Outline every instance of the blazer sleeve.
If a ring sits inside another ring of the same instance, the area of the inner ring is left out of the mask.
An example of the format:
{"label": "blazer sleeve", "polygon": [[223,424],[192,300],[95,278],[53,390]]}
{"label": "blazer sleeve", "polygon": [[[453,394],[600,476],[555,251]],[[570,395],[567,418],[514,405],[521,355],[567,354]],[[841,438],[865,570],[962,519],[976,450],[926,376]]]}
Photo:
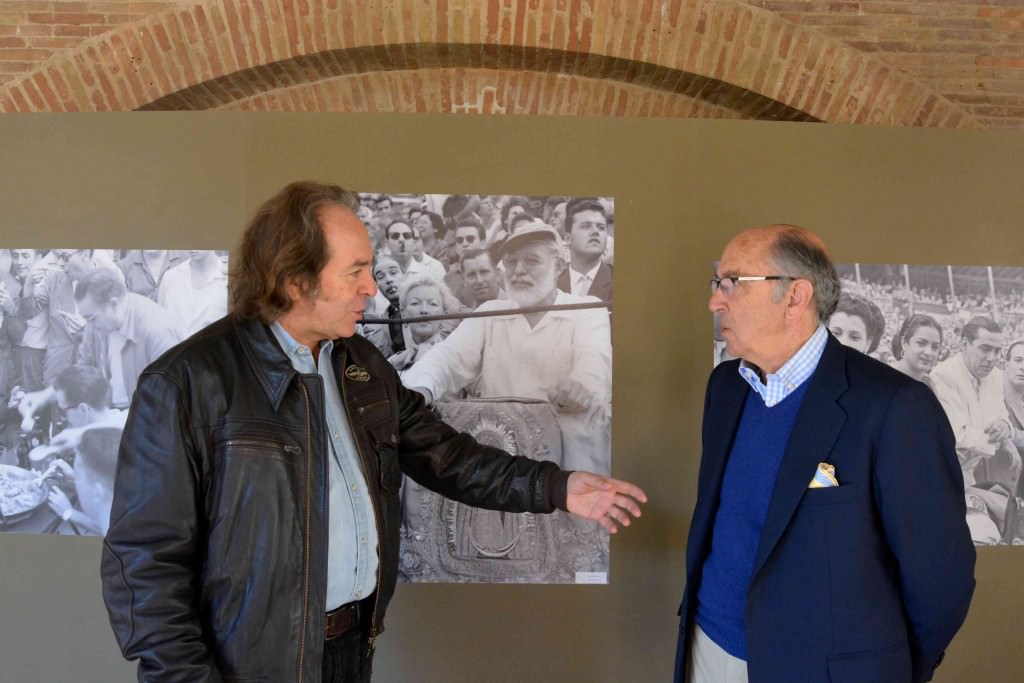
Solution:
{"label": "blazer sleeve", "polygon": [[954,436],[941,406],[925,384],[909,381],[899,389],[891,402],[885,418],[876,452],[874,491],[885,535],[896,560],[912,655],[913,682],[928,681],[948,645],[966,617],[974,586],[975,551],[965,519],[965,504],[962,474],[956,457]]}

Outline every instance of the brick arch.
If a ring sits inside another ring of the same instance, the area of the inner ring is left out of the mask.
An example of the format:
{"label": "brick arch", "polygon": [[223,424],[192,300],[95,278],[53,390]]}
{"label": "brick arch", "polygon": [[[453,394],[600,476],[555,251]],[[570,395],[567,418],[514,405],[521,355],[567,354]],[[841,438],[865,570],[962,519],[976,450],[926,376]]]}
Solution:
{"label": "brick arch", "polygon": [[640,0],[634,3],[607,3],[602,0],[519,0],[501,3],[484,0],[428,0],[418,3],[367,2],[363,0],[208,0],[167,10],[91,39],[0,88],[0,111],[73,111],[217,108],[264,93],[348,75],[402,71],[414,77],[420,71],[461,67],[563,74],[622,82],[684,95],[752,117],[977,128],[979,124],[949,100],[876,59],[825,35],[790,23],[770,13],[733,0]]}
{"label": "brick arch", "polygon": [[451,68],[421,68],[414,71],[397,70],[349,74],[260,93],[222,105],[219,110],[246,111],[397,112],[407,113],[448,111],[453,113],[579,115],[721,119],[744,119],[741,113],[682,93],[656,89],[619,81],[554,72],[508,71],[479,68],[455,67]]}

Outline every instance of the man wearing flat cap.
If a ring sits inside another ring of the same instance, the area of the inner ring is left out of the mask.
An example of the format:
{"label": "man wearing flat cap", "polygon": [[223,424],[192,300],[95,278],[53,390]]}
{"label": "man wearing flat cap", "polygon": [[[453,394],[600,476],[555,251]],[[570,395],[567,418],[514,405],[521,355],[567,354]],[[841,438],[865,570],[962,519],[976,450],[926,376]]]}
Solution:
{"label": "man wearing flat cap", "polygon": [[549,308],[599,302],[596,297],[569,294],[556,288],[557,279],[567,266],[566,247],[554,229],[538,220],[521,227],[499,248],[498,256],[505,268],[508,298],[485,302],[476,311],[494,311],[494,316],[465,319],[448,338],[431,349],[403,377],[404,384],[423,393],[430,402],[475,383],[479,397],[517,397],[548,401],[553,407],[562,435],[565,468],[607,473],[610,466],[611,339],[609,317],[605,308]]}

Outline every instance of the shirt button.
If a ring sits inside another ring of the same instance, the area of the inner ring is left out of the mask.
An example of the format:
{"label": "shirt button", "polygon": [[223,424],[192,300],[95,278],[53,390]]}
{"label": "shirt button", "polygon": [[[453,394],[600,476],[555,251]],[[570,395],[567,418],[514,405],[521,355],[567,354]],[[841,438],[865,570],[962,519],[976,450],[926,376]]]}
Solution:
{"label": "shirt button", "polygon": [[362,544],[366,544],[366,540],[365,538],[361,538],[360,541]]}
{"label": "shirt button", "polygon": [[339,438],[339,432],[334,432],[333,435],[334,438]]}

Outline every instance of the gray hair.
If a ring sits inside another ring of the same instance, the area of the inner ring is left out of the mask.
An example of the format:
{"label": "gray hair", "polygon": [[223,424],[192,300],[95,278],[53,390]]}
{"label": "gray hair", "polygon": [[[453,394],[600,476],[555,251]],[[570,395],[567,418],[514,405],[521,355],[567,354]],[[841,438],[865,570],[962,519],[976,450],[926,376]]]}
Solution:
{"label": "gray hair", "polygon": [[[809,279],[813,287],[813,297],[819,323],[827,321],[836,309],[840,294],[840,282],[834,265],[819,237],[799,226],[784,225],[769,248],[769,252],[779,272],[793,278]],[[780,282],[776,291],[780,299],[785,289],[785,282]]]}

